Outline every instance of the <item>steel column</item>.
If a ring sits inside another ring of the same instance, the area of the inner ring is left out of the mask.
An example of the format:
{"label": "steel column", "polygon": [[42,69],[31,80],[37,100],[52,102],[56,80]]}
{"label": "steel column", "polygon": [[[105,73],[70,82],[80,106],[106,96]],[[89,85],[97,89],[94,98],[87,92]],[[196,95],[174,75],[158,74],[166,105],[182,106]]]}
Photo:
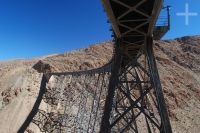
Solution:
{"label": "steel column", "polygon": [[166,105],[164,99],[164,97],[162,89],[158,72],[155,59],[153,52],[153,41],[152,37],[147,37],[146,50],[146,52],[150,69],[150,73],[152,82],[156,93],[156,96],[158,104],[158,108],[160,115],[162,124],[161,125],[161,133],[172,133],[172,131],[170,121],[168,115],[167,108],[166,110]]}
{"label": "steel column", "polygon": [[114,61],[112,68],[111,75],[108,88],[108,92],[105,103],[104,111],[103,115],[100,129],[100,133],[109,133],[111,131],[110,128],[110,124],[109,120],[111,116],[112,107],[113,105],[113,101],[114,97],[117,84],[119,81],[119,75],[118,75],[119,73],[121,64],[122,56],[120,53],[120,39],[117,39],[115,46],[115,50]]}

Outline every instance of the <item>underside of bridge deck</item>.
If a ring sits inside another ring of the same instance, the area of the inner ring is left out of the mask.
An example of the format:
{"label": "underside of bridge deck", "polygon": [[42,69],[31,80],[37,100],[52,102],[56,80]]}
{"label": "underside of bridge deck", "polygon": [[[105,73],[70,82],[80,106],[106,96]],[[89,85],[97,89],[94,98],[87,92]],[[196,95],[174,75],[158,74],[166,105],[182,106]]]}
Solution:
{"label": "underside of bridge deck", "polygon": [[[145,42],[147,36],[153,36],[154,25],[155,25],[157,19],[159,14],[162,7],[162,0],[102,0],[102,2],[107,13],[110,22],[112,26],[113,32],[115,38],[120,38],[121,42],[122,51],[124,52],[124,61],[128,58],[134,58],[144,46]],[[156,35],[155,38],[157,38]]]}

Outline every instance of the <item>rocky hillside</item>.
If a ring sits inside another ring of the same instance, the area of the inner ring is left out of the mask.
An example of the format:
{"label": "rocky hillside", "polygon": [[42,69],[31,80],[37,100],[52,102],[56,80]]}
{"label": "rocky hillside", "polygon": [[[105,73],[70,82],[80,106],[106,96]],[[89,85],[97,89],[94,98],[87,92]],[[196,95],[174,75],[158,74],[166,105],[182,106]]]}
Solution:
{"label": "rocky hillside", "polygon": [[[0,124],[0,133],[15,133],[31,109],[38,93],[41,77],[40,72],[44,71],[43,69],[54,72],[68,71],[85,70],[101,66],[109,62],[112,57],[113,46],[112,42],[104,42],[104,43],[92,45],[87,48],[65,53],[28,60],[19,60],[0,62],[0,115],[1,119]],[[156,41],[154,46],[157,63],[160,75],[166,101],[174,133],[197,133],[200,129],[200,36],[188,36],[186,37],[178,38],[174,40],[160,41]],[[42,64],[44,67],[40,68]]]}
{"label": "rocky hillside", "polygon": [[102,66],[107,63],[109,62],[112,57],[113,53],[113,47],[112,42],[104,42],[104,43],[92,45],[91,46],[87,48],[74,51],[61,54],[56,56],[48,57],[42,60],[43,63],[45,64],[49,64],[52,72],[74,71],[81,70],[85,70]]}
{"label": "rocky hillside", "polygon": [[181,133],[181,132],[188,133],[197,133],[200,129],[200,36],[196,36],[190,37],[186,37],[178,38],[174,40],[162,41],[155,42],[155,53],[157,61],[158,68],[160,75],[166,101],[169,111],[171,119],[174,132]]}

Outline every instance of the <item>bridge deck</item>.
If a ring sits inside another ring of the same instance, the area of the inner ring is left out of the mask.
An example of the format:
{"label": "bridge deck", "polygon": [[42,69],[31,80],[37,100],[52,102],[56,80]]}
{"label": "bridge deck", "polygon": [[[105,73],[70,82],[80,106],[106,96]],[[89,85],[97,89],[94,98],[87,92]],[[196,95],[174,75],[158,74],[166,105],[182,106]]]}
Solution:
{"label": "bridge deck", "polygon": [[[126,56],[123,57],[125,58],[134,58],[138,53],[140,49],[144,47],[145,41],[147,36],[152,36],[155,24],[159,14],[162,7],[163,0],[102,0],[102,2],[106,11],[113,30],[116,38],[120,38],[122,42],[120,43],[124,46],[121,47],[125,48],[122,50]],[[158,37],[154,36],[156,37],[154,38],[160,38]]]}

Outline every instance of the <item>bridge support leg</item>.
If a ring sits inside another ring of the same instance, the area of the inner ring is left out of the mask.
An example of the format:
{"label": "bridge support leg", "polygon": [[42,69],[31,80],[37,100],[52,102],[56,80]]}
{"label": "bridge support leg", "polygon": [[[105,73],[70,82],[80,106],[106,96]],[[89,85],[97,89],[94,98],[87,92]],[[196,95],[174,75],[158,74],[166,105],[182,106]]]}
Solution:
{"label": "bridge support leg", "polygon": [[164,133],[172,133],[172,131],[170,121],[168,115],[167,108],[166,110],[166,105],[164,100],[164,96],[162,90],[162,89],[158,72],[155,59],[153,52],[153,42],[152,37],[148,37],[147,40],[146,48],[146,52],[150,69],[149,68],[150,72],[152,83],[154,87],[156,95],[156,97],[158,104],[158,109],[159,111],[162,124],[161,127],[161,132]]}
{"label": "bridge support leg", "polygon": [[[142,132],[155,133],[172,133],[171,127],[166,108],[163,94],[157,69],[155,59],[153,53],[153,47],[152,49],[153,42],[151,37],[147,37],[145,47],[138,55],[130,59],[130,54],[127,58],[125,54],[120,54],[120,41],[118,40],[116,44],[117,45],[116,50],[114,63],[109,84],[108,92],[105,104],[104,112],[101,125],[100,133],[121,132],[129,132],[138,133]],[[124,62],[123,58],[126,58],[126,62]]]}
{"label": "bridge support leg", "polygon": [[115,45],[116,49],[115,47],[115,53],[114,62],[113,64],[111,74],[112,72],[110,79],[108,88],[108,92],[105,103],[104,111],[103,115],[100,129],[100,133],[107,133],[111,132],[110,124],[109,119],[111,117],[111,113],[113,104],[113,100],[115,95],[115,92],[117,85],[119,78],[118,80],[119,75],[118,75],[120,70],[121,62],[122,56],[121,58],[120,49],[120,45],[119,47],[120,43],[119,40],[117,40]]}

